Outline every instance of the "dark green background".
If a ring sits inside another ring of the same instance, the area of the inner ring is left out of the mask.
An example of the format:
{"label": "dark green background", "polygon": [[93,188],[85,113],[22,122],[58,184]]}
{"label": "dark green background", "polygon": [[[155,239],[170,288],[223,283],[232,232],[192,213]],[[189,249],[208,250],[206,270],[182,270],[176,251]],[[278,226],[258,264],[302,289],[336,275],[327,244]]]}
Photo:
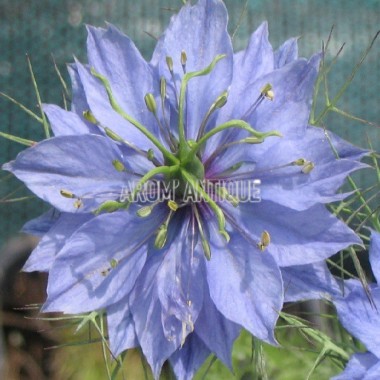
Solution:
{"label": "dark green background", "polygon": [[[0,0],[0,90],[15,98],[37,112],[35,95],[26,64],[25,53],[30,55],[43,102],[62,104],[62,90],[54,70],[51,55],[53,54],[59,67],[65,75],[65,63],[72,61],[73,54],[85,62],[85,23],[101,26],[107,21],[112,22],[133,38],[145,57],[149,60],[155,41],[146,32],[158,37],[167,24],[171,14],[181,6],[181,0],[107,0],[70,1],[66,0],[41,1]],[[250,33],[264,20],[269,20],[270,39],[274,47],[278,47],[282,41],[289,37],[300,36],[300,52],[302,56],[308,56],[320,49],[322,39],[326,39],[333,24],[335,29],[331,46],[331,54],[337,51],[342,43],[346,41],[346,46],[329,80],[332,94],[343,83],[365,48],[380,26],[380,0],[355,1],[351,0],[322,0],[316,1],[296,0],[280,1],[250,0],[234,40],[236,50],[245,47]],[[379,124],[380,77],[379,73],[380,57],[380,43],[376,42],[349,90],[338,105],[344,110]],[[0,244],[20,229],[24,222],[40,213],[47,207],[37,200],[24,202],[0,204]],[[0,130],[37,141],[43,137],[42,127],[6,100],[0,98]],[[367,126],[335,116],[327,119],[326,126],[353,142],[367,148],[367,133],[376,149],[380,151],[380,128]],[[13,159],[23,147],[18,144],[0,139],[0,164]],[[235,29],[246,1],[225,0],[230,16],[230,32]],[[21,186],[16,180],[0,181],[0,198]],[[26,191],[19,191],[14,196],[24,195]],[[0,177],[4,178],[7,173],[1,172]]]}

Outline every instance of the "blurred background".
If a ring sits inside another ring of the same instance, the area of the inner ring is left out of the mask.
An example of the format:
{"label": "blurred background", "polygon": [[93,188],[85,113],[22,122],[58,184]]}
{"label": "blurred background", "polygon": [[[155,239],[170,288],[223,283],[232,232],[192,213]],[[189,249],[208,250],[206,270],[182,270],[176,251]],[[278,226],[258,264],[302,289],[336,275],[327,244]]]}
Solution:
{"label": "blurred background", "polygon": [[[66,64],[73,61],[73,55],[83,62],[86,61],[85,42],[86,38],[85,23],[104,27],[105,21],[113,23],[133,39],[145,58],[149,60],[155,44],[155,37],[159,37],[171,17],[181,6],[181,0],[38,0],[0,0],[0,91],[12,97],[38,114],[37,102],[26,59],[26,53],[30,58],[43,103],[56,103],[62,105],[62,87],[54,68],[54,60],[65,79],[67,79]],[[230,16],[229,29],[234,35],[234,46],[237,51],[246,46],[250,34],[265,20],[269,22],[270,40],[275,49],[287,38],[299,36],[300,55],[306,57],[321,49],[322,40],[326,41],[332,26],[335,26],[327,58],[331,60],[344,42],[346,44],[328,80],[331,95],[335,94],[346,80],[380,26],[380,0],[330,0],[308,1],[304,0],[225,0]],[[32,196],[17,180],[11,178],[4,172],[0,172],[0,244],[2,248],[0,256],[0,280],[4,281],[10,267],[17,272],[25,256],[35,242],[29,238],[14,237],[26,221],[41,214],[47,207],[35,198],[11,203],[10,199]],[[349,89],[339,102],[338,107],[344,111],[379,125],[380,77],[380,42],[376,41]],[[0,131],[36,141],[43,138],[42,126],[5,98],[0,97]],[[363,147],[369,147],[368,140],[376,150],[380,151],[380,128],[368,126],[357,121],[331,115],[325,121],[326,127],[352,142]],[[12,289],[1,286],[1,300],[12,310],[12,302],[18,307],[26,304],[42,302],[44,295],[43,278],[37,280],[43,285],[28,287],[29,276],[22,285]],[[25,146],[0,138],[0,165],[14,158]],[[365,184],[368,171],[362,173],[359,181]],[[52,337],[48,334],[41,338],[45,345]]]}

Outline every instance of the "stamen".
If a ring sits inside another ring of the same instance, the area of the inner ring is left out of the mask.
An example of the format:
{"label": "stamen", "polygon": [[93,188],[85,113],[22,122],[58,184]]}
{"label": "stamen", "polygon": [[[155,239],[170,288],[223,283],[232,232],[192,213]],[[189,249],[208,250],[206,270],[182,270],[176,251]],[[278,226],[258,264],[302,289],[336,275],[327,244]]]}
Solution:
{"label": "stamen", "polygon": [[169,200],[167,204],[170,209],[170,210],[174,212],[178,210],[179,206],[175,201],[171,200]]}
{"label": "stamen", "polygon": [[196,140],[197,141],[202,137],[203,137],[205,130],[205,128],[210,117],[216,110],[222,108],[227,102],[228,96],[228,92],[226,91],[220,95],[210,107],[202,121],[200,126]]}
{"label": "stamen", "polygon": [[207,260],[211,260],[211,251],[210,246],[208,240],[205,235],[199,213],[196,205],[192,203],[192,209],[196,218],[197,223],[199,232],[200,234],[202,247],[204,252],[204,254]]}
{"label": "stamen", "polygon": [[302,173],[307,174],[308,174],[314,169],[315,165],[313,162],[309,161],[303,166],[302,170],[301,168]]}
{"label": "stamen", "polygon": [[154,208],[160,201],[157,201],[147,206],[144,206],[139,209],[136,213],[139,217],[143,218],[149,216],[153,210]]}
{"label": "stamen", "polygon": [[181,63],[184,74],[186,74],[186,68],[187,56],[185,51],[183,50],[182,49],[181,56]]}
{"label": "stamen", "polygon": [[169,72],[170,72],[173,85],[174,89],[174,92],[176,100],[176,104],[178,105],[178,91],[174,75],[173,66],[173,61],[172,57],[168,56],[167,55],[166,60],[167,65]]}
{"label": "stamen", "polygon": [[261,237],[260,241],[257,245],[260,250],[263,251],[269,246],[271,239],[269,232],[264,230],[261,235]]}
{"label": "stamen", "polygon": [[98,124],[98,122],[94,116],[91,112],[90,110],[87,110],[83,112],[83,117],[89,122],[93,124]]}
{"label": "stamen", "polygon": [[160,88],[161,104],[162,112],[164,123],[170,143],[169,143],[171,151],[175,151],[177,143],[170,129],[169,123],[166,117],[165,107],[166,93],[167,88],[166,87],[166,81],[164,77],[160,77]]}
{"label": "stamen", "polygon": [[254,112],[263,101],[266,98],[272,101],[274,98],[274,93],[272,89],[272,85],[268,83],[261,89],[259,97],[255,100],[255,101],[249,108],[245,113],[242,118],[243,120],[247,120],[250,115]]}
{"label": "stamen", "polygon": [[63,189],[61,189],[60,192],[61,196],[65,197],[66,198],[77,198],[77,196],[73,193],[67,190]]}
{"label": "stamen", "polygon": [[125,171],[125,168],[124,164],[120,161],[115,159],[115,160],[112,161],[112,163],[114,167],[117,171],[121,172]]}
{"label": "stamen", "polygon": [[167,239],[168,227],[169,224],[174,212],[171,210],[168,215],[168,216],[165,221],[159,228],[157,232],[157,234],[154,245],[155,245],[155,248],[160,249],[162,249],[163,248],[165,244]]}

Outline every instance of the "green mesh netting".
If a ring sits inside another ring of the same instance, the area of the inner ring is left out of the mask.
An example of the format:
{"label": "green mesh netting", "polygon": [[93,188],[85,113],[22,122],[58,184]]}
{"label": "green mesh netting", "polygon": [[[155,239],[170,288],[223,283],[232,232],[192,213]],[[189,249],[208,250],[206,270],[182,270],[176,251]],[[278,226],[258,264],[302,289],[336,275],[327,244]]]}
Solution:
{"label": "green mesh netting", "polygon": [[[52,58],[53,54],[59,68],[67,79],[65,64],[72,61],[74,55],[85,61],[85,23],[102,26],[106,20],[119,27],[135,41],[148,60],[156,41],[148,34],[159,37],[173,12],[181,6],[181,0],[86,0],[82,1],[66,0],[0,0],[0,90],[36,111],[36,99],[27,66],[25,53],[30,55],[43,102],[62,104],[62,89],[54,69]],[[272,45],[276,47],[287,38],[300,35],[300,54],[307,57],[320,48],[322,39],[326,40],[332,25],[336,27],[331,45],[331,56],[346,41],[345,47],[329,81],[332,92],[342,84],[379,27],[380,2],[376,0],[357,1],[353,0],[321,0],[317,1],[297,0],[249,0],[234,40],[236,49],[244,48],[250,33],[264,20],[268,20]],[[338,105],[344,110],[380,125],[378,114],[380,85],[379,65],[380,59],[379,43],[376,43],[347,93]],[[0,243],[19,230],[25,221],[41,213],[47,207],[37,200],[0,204]],[[0,98],[0,130],[37,141],[43,137],[42,127],[9,102]],[[380,151],[380,129],[337,117],[331,117],[326,121],[327,127],[349,140],[367,147],[367,135],[376,149]],[[234,32],[246,1],[225,0],[230,16],[230,32]],[[13,159],[23,146],[0,139],[0,164]],[[21,185],[17,180],[0,181],[0,198],[18,189]],[[31,195],[26,191],[17,191],[14,196]],[[1,179],[7,173],[1,172]]]}

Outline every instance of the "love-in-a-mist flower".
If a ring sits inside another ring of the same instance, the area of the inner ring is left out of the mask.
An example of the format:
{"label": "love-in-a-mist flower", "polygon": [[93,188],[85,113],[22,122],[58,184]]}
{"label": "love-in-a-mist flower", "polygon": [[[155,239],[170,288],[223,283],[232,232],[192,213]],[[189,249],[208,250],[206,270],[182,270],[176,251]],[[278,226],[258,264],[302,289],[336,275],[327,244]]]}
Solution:
{"label": "love-in-a-mist flower", "polygon": [[346,297],[337,297],[334,303],[337,309],[339,319],[348,332],[361,341],[366,347],[368,351],[364,353],[357,353],[352,356],[343,372],[332,379],[337,380],[375,380],[379,379],[380,373],[380,316],[379,312],[380,302],[380,233],[373,231],[371,235],[371,241],[369,255],[372,271],[378,283],[370,285],[372,303],[359,280],[350,280],[345,283]]}
{"label": "love-in-a-mist flower", "polygon": [[[324,204],[341,199],[336,191],[349,173],[361,167],[359,161],[363,152],[331,134],[329,140],[322,129],[307,126],[314,85],[320,59],[319,53],[308,60],[297,57],[297,39],[288,40],[275,52],[269,44],[267,26],[264,22],[252,36],[246,50],[234,54],[227,30],[227,12],[221,0],[201,0],[195,5],[186,4],[174,18],[157,44],[150,63],[144,60],[130,39],[111,25],[104,29],[89,27],[87,44],[88,66],[77,62],[69,67],[73,88],[72,111],[66,111],[54,105],[44,107],[55,136],[24,151],[13,161],[3,166],[23,181],[33,192],[53,206],[54,211],[27,226],[28,230],[44,229],[45,234],[25,266],[26,271],[49,271],[48,296],[42,311],[73,313],[106,310],[110,344],[114,356],[132,347],[141,347],[157,379],[164,361],[169,360],[178,379],[189,379],[211,352],[231,368],[231,347],[241,328],[245,328],[257,338],[275,345],[274,328],[283,303],[284,291],[281,269],[318,262],[351,244],[361,242],[354,233],[327,210]],[[53,221],[46,227],[46,219]]]}

